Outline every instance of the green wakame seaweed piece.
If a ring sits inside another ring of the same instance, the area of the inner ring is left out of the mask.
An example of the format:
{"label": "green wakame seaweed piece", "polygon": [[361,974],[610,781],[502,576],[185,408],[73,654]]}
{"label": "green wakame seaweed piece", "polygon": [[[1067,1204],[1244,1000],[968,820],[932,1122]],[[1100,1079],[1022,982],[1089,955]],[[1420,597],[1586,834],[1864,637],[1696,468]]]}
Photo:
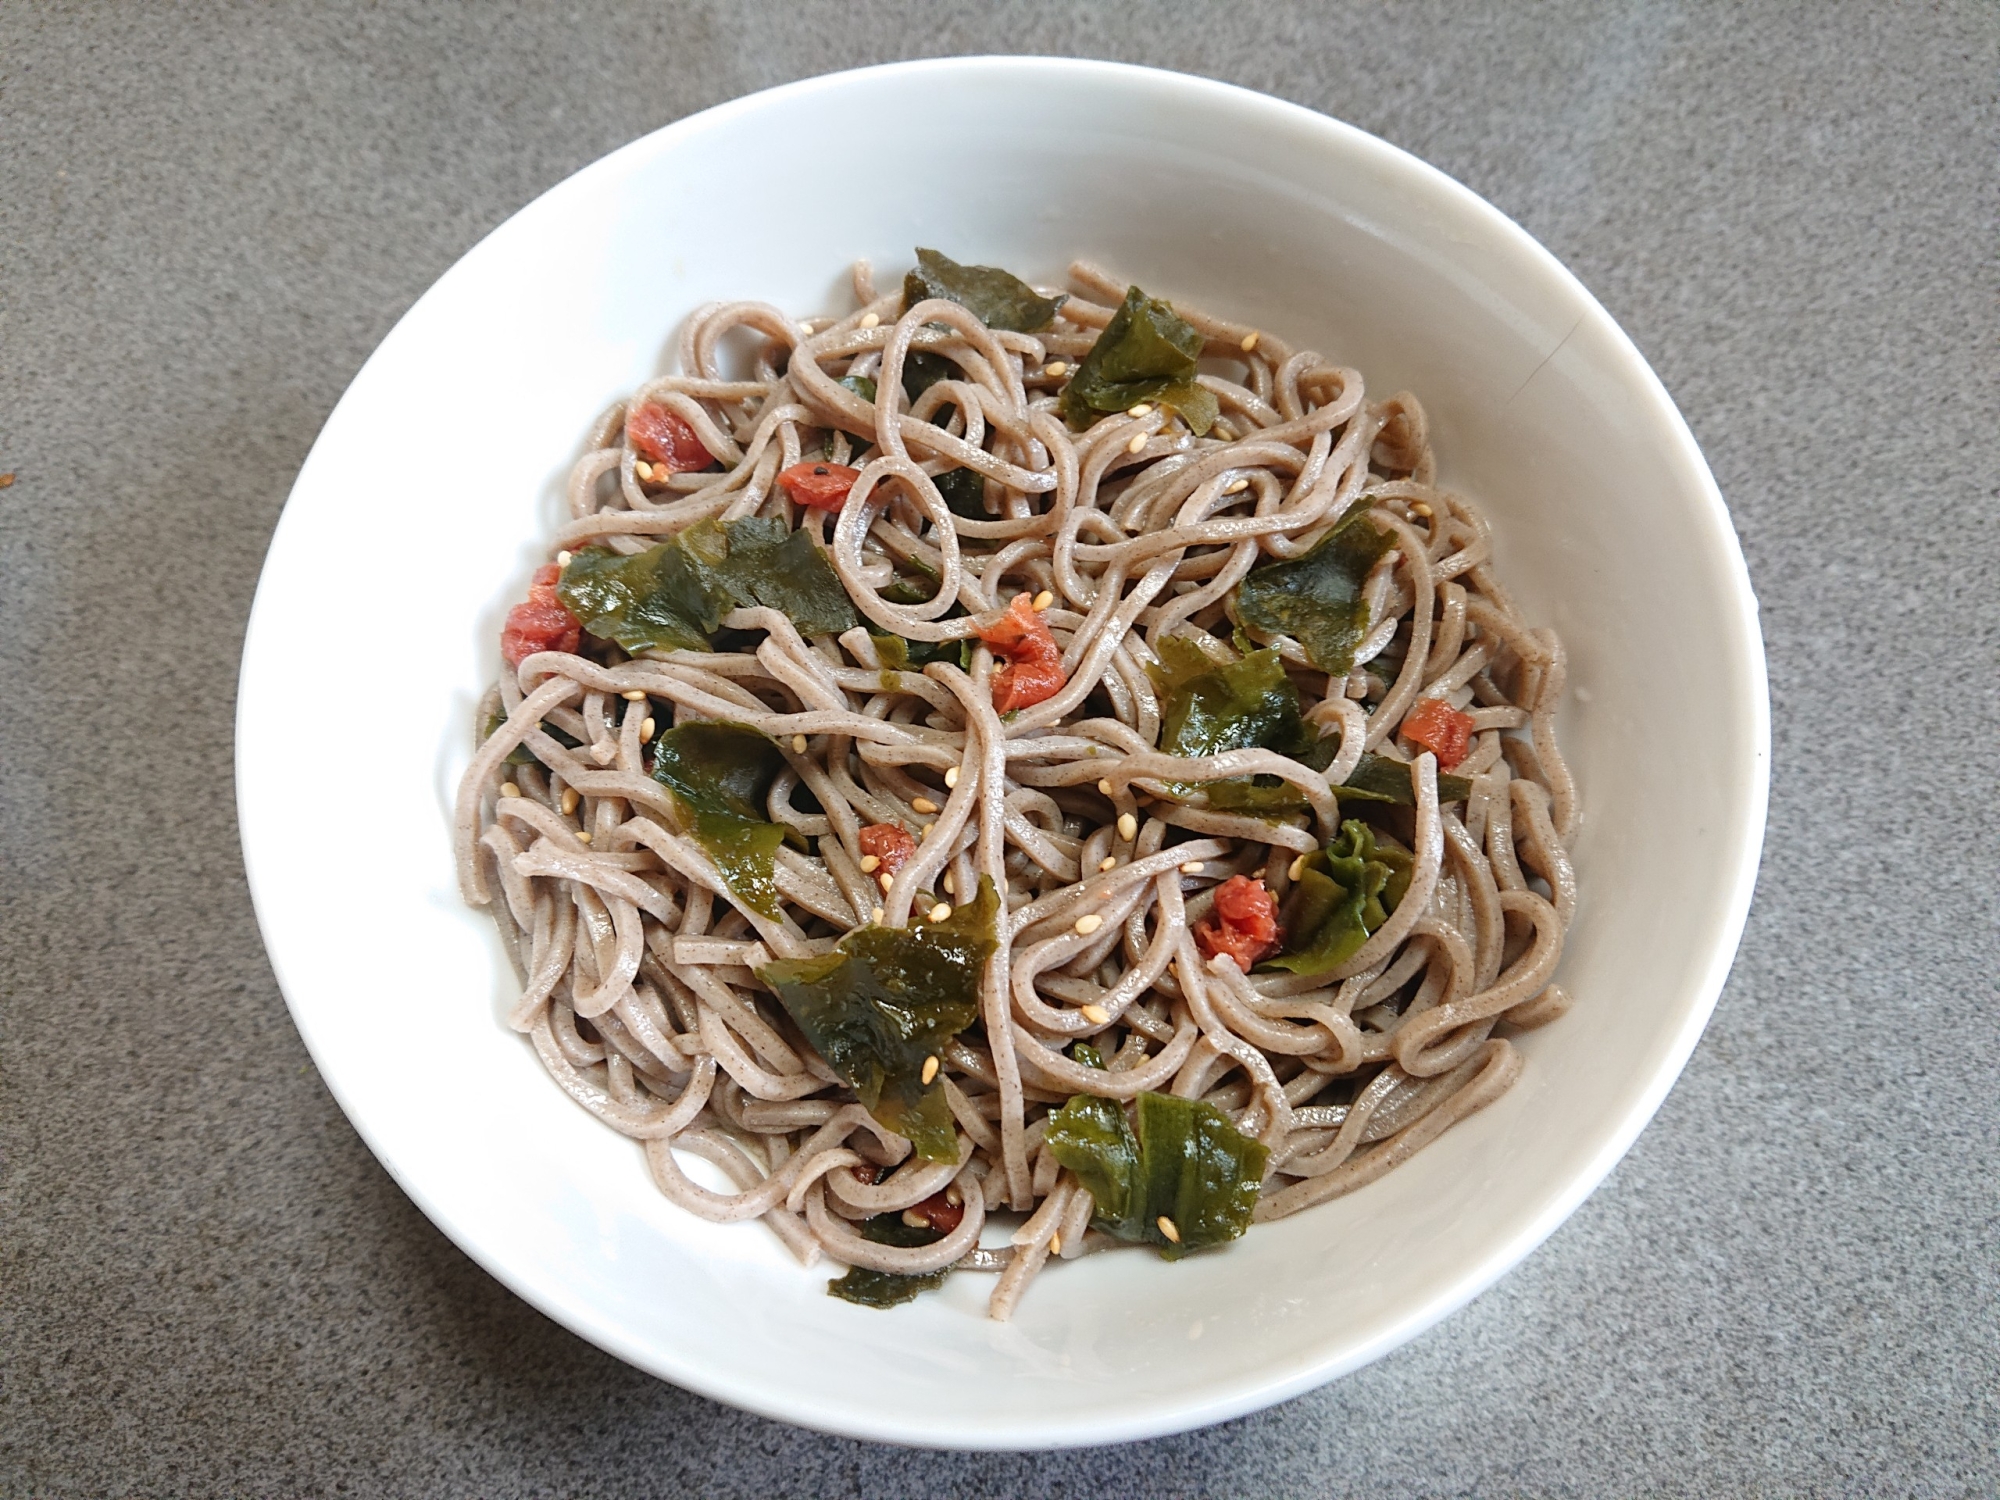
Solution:
{"label": "green wakame seaweed piece", "polygon": [[758,731],[737,723],[698,721],[679,725],[660,734],[654,741],[653,778],[672,791],[692,825],[695,836],[735,896],[750,908],[772,918],[780,915],[775,881],[775,854],[787,831],[763,817],[764,802],[783,759],[778,747]]}
{"label": "green wakame seaweed piece", "polygon": [[1009,272],[995,267],[962,265],[932,249],[918,247],[916,267],[906,274],[903,290],[903,311],[926,299],[945,299],[966,307],[989,328],[1026,333],[1047,328],[1067,298],[1062,295],[1047,299]]}
{"label": "green wakame seaweed piece", "polygon": [[[1075,1095],[1049,1121],[1044,1140],[1057,1161],[1074,1172],[1096,1202],[1096,1225],[1120,1239],[1155,1245],[1167,1260],[1238,1237],[1249,1226],[1267,1159],[1266,1147],[1238,1131],[1226,1116],[1207,1102],[1142,1091],[1136,1099],[1137,1133],[1128,1124],[1124,1109],[1114,1101],[1091,1095]],[[1179,1241],[1170,1239],[1158,1225],[1162,1216],[1173,1222]]]}
{"label": "green wakame seaweed piece", "polygon": [[1310,976],[1325,973],[1353,956],[1400,902],[1410,883],[1413,866],[1411,853],[1358,820],[1345,820],[1332,844],[1303,858],[1284,914],[1283,929],[1287,935],[1286,952],[1260,966]]}
{"label": "green wakame seaweed piece", "polygon": [[977,1018],[980,976],[997,943],[998,894],[984,877],[974,901],[956,909],[945,921],[897,929],[872,924],[850,931],[831,954],[776,962],[758,971],[813,1046],[883,1126],[910,1139],[918,1157],[936,1162],[957,1160],[957,1136],[941,1082],[922,1082],[923,1063]]}
{"label": "green wakame seaweed piece", "polygon": [[1361,589],[1370,571],[1394,543],[1394,536],[1366,519],[1366,501],[1301,557],[1265,564],[1252,570],[1236,588],[1236,614],[1247,627],[1262,634],[1287,634],[1299,641],[1313,665],[1337,678],[1346,676],[1368,627],[1368,608]]}
{"label": "green wakame seaweed piece", "polygon": [[935,477],[934,481],[952,514],[971,520],[986,521],[995,519],[986,508],[983,476],[975,470],[963,467],[947,471]]}
{"label": "green wakame seaweed piece", "polygon": [[613,640],[630,652],[654,649],[707,650],[723,616],[738,606],[760,605],[784,612],[804,635],[837,634],[856,624],[852,603],[825,555],[804,530],[792,530],[774,518],[749,517],[724,525],[711,518],[694,524],[669,541],[629,557],[597,546],[574,554],[558,585],[558,595],[591,636]]}
{"label": "green wakame seaweed piece", "polygon": [[[1201,759],[1237,749],[1266,748],[1318,767],[1327,763],[1334,747],[1315,736],[1302,717],[1298,694],[1275,649],[1255,650],[1226,665],[1215,663],[1186,637],[1168,636],[1159,643],[1160,664],[1150,672],[1161,699],[1161,751],[1169,755]],[[1302,791],[1274,776],[1261,775],[1206,782],[1172,784],[1176,797],[1205,796],[1209,807],[1266,816],[1295,811],[1307,805]]]}
{"label": "green wakame seaweed piece", "polygon": [[1196,436],[1206,433],[1218,415],[1217,398],[1196,380],[1197,364],[1204,345],[1203,336],[1165,301],[1149,297],[1135,284],[1062,391],[1060,410],[1071,427],[1081,431],[1103,417],[1146,401],[1173,408]]}
{"label": "green wakame seaweed piece", "polygon": [[956,378],[960,370],[953,361],[942,355],[923,350],[912,349],[905,356],[901,378],[901,384],[908,402],[914,404],[923,393],[941,380]]}
{"label": "green wakame seaweed piece", "polygon": [[[1347,780],[1335,789],[1340,799],[1410,806],[1415,805],[1415,795],[1408,763],[1366,751]],[[1473,783],[1467,778],[1440,772],[1436,777],[1440,805],[1467,800]]]}
{"label": "green wakame seaweed piece", "polygon": [[[828,1294],[861,1305],[878,1308],[895,1307],[941,1285],[950,1273],[950,1266],[926,1273],[909,1274],[885,1272],[862,1267],[852,1267],[841,1277],[828,1282]],[[864,1220],[857,1228],[862,1237],[874,1242],[897,1247],[918,1247],[933,1243],[943,1236],[931,1226],[916,1227],[904,1223],[900,1214],[885,1213]]]}

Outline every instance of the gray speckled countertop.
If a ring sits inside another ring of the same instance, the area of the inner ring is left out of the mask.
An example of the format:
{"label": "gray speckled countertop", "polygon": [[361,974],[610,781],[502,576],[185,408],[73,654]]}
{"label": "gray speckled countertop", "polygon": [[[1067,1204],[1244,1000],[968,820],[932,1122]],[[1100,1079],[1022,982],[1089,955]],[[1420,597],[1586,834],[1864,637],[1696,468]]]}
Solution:
{"label": "gray speckled countertop", "polygon": [[[0,494],[0,1007],[0,1494],[1213,1496],[1218,1495],[1994,1494],[2000,1487],[2000,923],[2000,711],[2000,12],[1988,4],[1160,4],[741,4],[75,6],[0,0],[0,470],[20,477]],[[314,434],[360,363],[416,296],[486,229],[599,154],[690,111],[792,77],[906,55],[1003,50],[1090,53],[1215,75],[1335,113],[1426,157],[1512,214],[1579,273],[1653,360],[1705,448],[1743,536],[1769,641],[1776,765],[1765,864],[1736,972],[1683,1079],[1625,1163],[1549,1243],[1479,1301],[1391,1357],[1326,1389],[1221,1428],[1123,1449],[988,1457],[919,1454],[830,1439],[724,1409],[633,1371],[540,1317],[473,1266],[405,1200],[347,1125],[309,1064],[267,967],[240,871],[229,773],[235,660],[265,541]]]}

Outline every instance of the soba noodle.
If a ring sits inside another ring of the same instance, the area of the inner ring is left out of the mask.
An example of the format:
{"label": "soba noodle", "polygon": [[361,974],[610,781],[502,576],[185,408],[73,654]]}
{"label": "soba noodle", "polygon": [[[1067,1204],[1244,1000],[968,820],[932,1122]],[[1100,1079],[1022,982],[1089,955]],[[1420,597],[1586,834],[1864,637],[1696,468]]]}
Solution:
{"label": "soba noodle", "polygon": [[[806,639],[779,610],[742,607],[721,624],[763,638],[740,649],[538,651],[498,679],[479,715],[489,727],[460,786],[456,835],[464,895],[494,912],[524,982],[511,1019],[575,1102],[641,1143],[658,1190],[687,1211],[718,1223],[761,1218],[797,1256],[887,1272],[998,1271],[989,1313],[1005,1319],[1043,1265],[1117,1243],[1093,1225],[1092,1195],[1048,1148],[1048,1118],[1074,1093],[1130,1101],[1146,1090],[1208,1102],[1269,1151],[1254,1218],[1281,1218],[1368,1184],[1510,1087],[1522,1064],[1508,1037],[1568,1008],[1554,975],[1577,893],[1566,851],[1578,800],[1552,730],[1566,675],[1562,643],[1524,621],[1495,575],[1490,527],[1470,501],[1438,485],[1422,407],[1406,392],[1369,402],[1359,374],[1256,329],[1175,307],[1204,338],[1202,380],[1221,418],[1199,438],[1166,407],[1139,405],[1075,433],[1057,414],[1057,393],[1114,314],[1123,286],[1081,263],[1054,324],[1035,334],[991,330],[956,302],[883,296],[857,266],[855,312],[803,322],[755,301],[700,308],[680,335],[680,369],[632,397],[675,412],[723,467],[645,477],[616,405],[593,428],[555,545],[636,554],[701,521],[766,516],[806,528],[825,549],[865,628]],[[925,1161],[861,1106],[756,974],[769,962],[824,954],[852,927],[923,922],[938,891],[966,899],[983,876],[1001,896],[998,948],[978,984],[978,1020],[937,1058],[961,1161]],[[1189,760],[1163,754],[1155,667],[1170,635],[1226,665],[1239,654],[1231,594],[1256,564],[1300,557],[1358,506],[1392,546],[1369,576],[1367,627],[1351,673],[1329,679],[1289,637],[1272,642],[1331,755],[1321,770],[1268,749]],[[1344,783],[1367,752],[1409,773],[1411,807],[1382,814],[1409,849],[1408,889],[1355,953],[1326,974],[1248,971],[1195,941],[1222,882],[1243,874],[1284,902],[1301,864],[1341,826]],[[647,764],[656,731],[704,719],[750,725],[783,752],[767,815],[799,837],[776,855],[777,915],[740,901]],[[1034,598],[1060,649],[1066,681],[1055,695],[1004,717],[993,707],[994,656],[974,630],[1019,593]],[[1437,756],[1398,733],[1415,704],[1438,700],[1470,716],[1469,796],[1441,804]],[[775,478],[804,460],[874,450],[838,512],[798,507]],[[1304,810],[1266,817],[1202,806],[1201,786],[1260,773],[1300,789]],[[885,1245],[856,1231],[871,1216],[905,1212],[943,1192],[963,1215],[933,1244]],[[905,671],[879,660],[873,635],[972,643],[970,654]],[[869,824],[897,824],[918,840],[915,856],[884,881],[857,841]],[[962,466],[986,479],[987,519],[953,513],[934,478]],[[949,375],[907,403],[900,377],[915,353],[950,361]],[[937,577],[928,603],[889,599],[900,565]],[[999,1247],[979,1247],[989,1212],[1018,1225]],[[705,1160],[733,1190],[701,1186],[683,1163]],[[724,346],[747,346],[747,379],[724,373]],[[1105,1059],[1092,1069],[1062,1049],[1081,1039]]]}

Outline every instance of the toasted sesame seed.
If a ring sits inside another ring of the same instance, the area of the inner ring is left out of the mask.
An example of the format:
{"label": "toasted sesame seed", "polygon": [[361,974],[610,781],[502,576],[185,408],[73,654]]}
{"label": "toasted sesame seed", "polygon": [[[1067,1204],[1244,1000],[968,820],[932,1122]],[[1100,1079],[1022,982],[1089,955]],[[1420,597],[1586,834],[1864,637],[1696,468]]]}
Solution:
{"label": "toasted sesame seed", "polygon": [[915,1229],[921,1229],[931,1227],[927,1218],[912,1209],[907,1209],[902,1212],[902,1222],[908,1227]]}
{"label": "toasted sesame seed", "polygon": [[1136,839],[1138,827],[1135,815],[1130,813],[1123,813],[1118,819],[1116,827],[1120,839],[1129,842]]}
{"label": "toasted sesame seed", "polygon": [[1103,796],[1110,797],[1114,795],[1112,785],[1108,779],[1101,779],[1097,784],[1097,789]]}
{"label": "toasted sesame seed", "polygon": [[885,911],[882,906],[878,905],[872,908],[871,917],[872,922],[879,924],[884,920],[885,915]]}
{"label": "toasted sesame seed", "polygon": [[653,477],[653,469],[651,463],[642,459],[634,460],[633,469],[638,478],[645,481],[651,481]]}
{"label": "toasted sesame seed", "polygon": [[1247,353],[1255,350],[1260,340],[1260,332],[1252,331],[1241,340],[1239,346],[1242,351]]}
{"label": "toasted sesame seed", "polygon": [[963,1203],[963,1193],[955,1181],[945,1189],[945,1201],[955,1207]]}
{"label": "toasted sesame seed", "polygon": [[1055,360],[1045,365],[1042,373],[1047,377],[1058,378],[1067,373],[1068,367],[1067,362],[1060,360]]}
{"label": "toasted sesame seed", "polygon": [[621,696],[626,702],[644,702],[648,696],[646,691],[638,689],[624,691]]}
{"label": "toasted sesame seed", "polygon": [[557,555],[556,560],[558,566],[566,568],[572,560],[573,554],[567,550],[560,550]]}
{"label": "toasted sesame seed", "polygon": [[579,842],[588,845],[592,840],[592,835],[588,830],[578,832],[576,836]]}
{"label": "toasted sesame seed", "polygon": [[792,741],[792,748],[795,754],[805,754],[808,749],[808,740],[804,734],[794,734]]}
{"label": "toasted sesame seed", "polygon": [[874,854],[863,855],[860,861],[860,868],[863,873],[872,874],[880,867],[880,858]]}
{"label": "toasted sesame seed", "polygon": [[566,816],[573,814],[580,802],[580,794],[575,788],[565,788],[561,795],[560,802],[560,811]]}
{"label": "toasted sesame seed", "polygon": [[922,1084],[927,1086],[935,1080],[940,1068],[940,1060],[935,1054],[926,1058],[922,1066],[921,1077]]}
{"label": "toasted sesame seed", "polygon": [[1144,447],[1147,437],[1145,433],[1135,433],[1126,446],[1126,451],[1131,454],[1138,454]]}
{"label": "toasted sesame seed", "polygon": [[1079,1008],[1079,1013],[1093,1025],[1107,1025],[1111,1017],[1106,1009],[1092,1002]]}
{"label": "toasted sesame seed", "polygon": [[642,743],[647,743],[654,737],[656,730],[656,721],[653,716],[647,715],[640,724],[639,736]]}
{"label": "toasted sesame seed", "polygon": [[1204,864],[1200,861],[1186,861],[1179,866],[1179,871],[1184,874],[1197,875],[1203,872]]}
{"label": "toasted sesame seed", "polygon": [[1079,935],[1088,936],[1098,930],[1102,925],[1103,919],[1099,914],[1091,913],[1077,918],[1074,924],[1074,929]]}
{"label": "toasted sesame seed", "polygon": [[932,907],[929,912],[929,920],[935,923],[943,922],[951,916],[953,907],[948,903],[940,902]]}
{"label": "toasted sesame seed", "polygon": [[1151,413],[1152,407],[1145,403],[1138,403],[1128,409],[1127,415],[1132,418],[1143,418]]}
{"label": "toasted sesame seed", "polygon": [[913,799],[911,804],[912,810],[921,815],[933,815],[939,812],[939,806],[927,798],[920,797]]}
{"label": "toasted sesame seed", "polygon": [[1031,605],[1035,611],[1039,612],[1048,610],[1054,602],[1054,596],[1052,591],[1044,590],[1035,595]]}
{"label": "toasted sesame seed", "polygon": [[1180,1244],[1180,1234],[1173,1220],[1167,1216],[1161,1214],[1156,1221],[1156,1225],[1162,1235],[1175,1244]]}
{"label": "toasted sesame seed", "polygon": [[944,780],[947,787],[955,789],[959,780],[960,770],[959,766],[951,766],[945,771]]}
{"label": "toasted sesame seed", "polygon": [[889,893],[893,884],[893,875],[887,871],[881,871],[876,878],[885,896]]}
{"label": "toasted sesame seed", "polygon": [[1288,869],[1288,878],[1295,882],[1299,880],[1305,871],[1305,856],[1299,855],[1290,865]]}
{"label": "toasted sesame seed", "polygon": [[510,781],[502,784],[500,788],[501,797],[517,798],[522,795],[520,787],[515,783]]}
{"label": "toasted sesame seed", "polygon": [[943,889],[948,894],[956,895],[955,876],[949,872],[944,875],[942,882]]}
{"label": "toasted sesame seed", "polygon": [[935,826],[934,823],[926,822],[921,827],[919,831],[919,839],[927,839]]}
{"label": "toasted sesame seed", "polygon": [[1049,1251],[1052,1256],[1059,1256],[1061,1251],[1062,1243],[1059,1231],[1052,1233],[1049,1243]]}
{"label": "toasted sesame seed", "polygon": [[1250,486],[1249,478],[1239,477],[1225,488],[1224,494],[1236,494],[1245,491]]}
{"label": "toasted sesame seed", "polygon": [[1431,506],[1423,502],[1415,502],[1410,507],[1413,514],[1421,518],[1430,518],[1434,513]]}
{"label": "toasted sesame seed", "polygon": [[1098,867],[1101,872],[1107,872],[1117,867],[1118,861],[1116,856],[1107,855],[1100,862]]}
{"label": "toasted sesame seed", "polygon": [[879,315],[871,311],[865,314],[860,321],[860,326],[865,329],[872,329],[880,325],[881,319]]}

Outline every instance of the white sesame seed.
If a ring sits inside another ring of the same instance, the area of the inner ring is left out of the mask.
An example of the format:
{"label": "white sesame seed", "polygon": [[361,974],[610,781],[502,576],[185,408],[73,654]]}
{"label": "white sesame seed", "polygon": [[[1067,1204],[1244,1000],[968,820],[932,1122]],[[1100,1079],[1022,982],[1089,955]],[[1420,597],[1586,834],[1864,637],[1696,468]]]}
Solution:
{"label": "white sesame seed", "polygon": [[944,777],[946,787],[955,789],[959,781],[960,769],[957,765],[947,768]]}
{"label": "white sesame seed", "polygon": [[1038,612],[1045,611],[1051,607],[1054,601],[1053,591],[1043,590],[1035,596],[1032,602],[1032,608]]}
{"label": "white sesame seed", "polygon": [[500,788],[501,796],[509,798],[517,798],[522,795],[520,787],[515,782],[504,782]]}
{"label": "white sesame seed", "polygon": [[1079,1013],[1093,1025],[1104,1025],[1109,1023],[1110,1016],[1108,1011],[1099,1005],[1093,1003],[1080,1006]]}
{"label": "white sesame seed", "polygon": [[1260,332],[1252,331],[1241,340],[1239,346],[1242,351],[1247,353],[1255,350],[1260,340]]}
{"label": "white sesame seed", "polygon": [[1224,489],[1224,494],[1235,494],[1246,491],[1250,484],[1249,478],[1239,477]]}
{"label": "white sesame seed", "polygon": [[878,905],[872,908],[871,917],[872,922],[879,924],[884,920],[885,914],[885,909]]}
{"label": "white sesame seed", "polygon": [[634,689],[625,691],[621,695],[623,700],[636,703],[645,701],[648,695],[644,690]]}
{"label": "white sesame seed", "polygon": [[1240,967],[1228,953],[1219,952],[1211,956],[1207,966],[1212,972],[1220,973]]}
{"label": "white sesame seed", "polygon": [[802,320],[798,325],[799,331],[807,335],[811,335],[814,331],[812,322],[809,320]]}
{"label": "white sesame seed", "polygon": [[567,550],[560,550],[557,555],[556,560],[558,566],[566,568],[572,560],[573,554]]}
{"label": "white sesame seed", "polygon": [[1291,864],[1288,869],[1288,878],[1295,882],[1299,880],[1305,871],[1305,856],[1299,855]]}
{"label": "white sesame seed", "polygon": [[1059,1231],[1052,1233],[1049,1243],[1049,1251],[1052,1256],[1059,1256],[1061,1251],[1062,1243]]}
{"label": "white sesame seed", "polygon": [[912,810],[921,815],[933,815],[939,812],[939,806],[927,798],[920,797],[913,799],[911,804]]}
{"label": "white sesame seed", "polygon": [[639,736],[642,743],[650,742],[656,731],[656,721],[653,716],[649,715],[643,719],[640,727]]}
{"label": "white sesame seed", "polygon": [[1175,1244],[1180,1244],[1180,1234],[1173,1220],[1167,1216],[1161,1214],[1156,1221],[1156,1225],[1162,1235]]}
{"label": "white sesame seed", "polygon": [[940,1060],[935,1054],[926,1058],[922,1066],[921,1081],[923,1085],[928,1086],[936,1077],[940,1068]]}
{"label": "white sesame seed", "polygon": [[579,842],[588,845],[592,840],[592,834],[587,831],[580,831],[576,836]]}
{"label": "white sesame seed", "polygon": [[1135,815],[1130,813],[1120,814],[1117,823],[1117,831],[1120,839],[1130,843],[1136,838],[1138,827]]}
{"label": "white sesame seed", "polygon": [[1067,362],[1060,360],[1047,363],[1042,371],[1044,375],[1053,378],[1058,378],[1067,373],[1068,367]]}
{"label": "white sesame seed", "polygon": [[1099,914],[1091,913],[1077,918],[1074,924],[1074,929],[1079,935],[1088,936],[1098,930],[1102,925],[1103,919]]}
{"label": "white sesame seed", "polygon": [[638,478],[645,481],[651,481],[653,477],[653,467],[647,460],[635,460],[633,467]]}
{"label": "white sesame seed", "polygon": [[860,326],[864,329],[872,329],[880,325],[881,320],[879,315],[871,311],[863,316],[860,321]]}
{"label": "white sesame seed", "polygon": [[885,896],[889,893],[893,884],[893,877],[889,871],[881,871],[876,878]]}
{"label": "white sesame seed", "polygon": [[934,923],[941,923],[950,917],[952,913],[952,908],[949,903],[940,902],[931,908],[929,912],[929,920]]}
{"label": "white sesame seed", "polygon": [[808,749],[808,740],[804,734],[794,734],[792,741],[792,748],[795,754],[805,754]]}
{"label": "white sesame seed", "polygon": [[1184,874],[1198,875],[1205,869],[1202,861],[1186,861],[1179,866],[1179,871]]}
{"label": "white sesame seed", "polygon": [[1101,872],[1107,872],[1117,867],[1118,860],[1116,856],[1106,856],[1100,862],[1098,867]]}
{"label": "white sesame seed", "polygon": [[1126,446],[1126,451],[1131,454],[1138,454],[1143,448],[1146,441],[1147,435],[1143,433],[1135,433]]}
{"label": "white sesame seed", "polygon": [[566,816],[573,814],[580,801],[580,795],[575,788],[565,788],[561,795],[560,802],[560,811]]}
{"label": "white sesame seed", "polygon": [[860,861],[860,868],[863,873],[872,874],[880,867],[880,858],[874,854],[863,855]]}
{"label": "white sesame seed", "polygon": [[1128,409],[1127,415],[1132,418],[1143,418],[1151,413],[1152,407],[1145,403],[1138,403]]}
{"label": "white sesame seed", "polygon": [[1109,797],[1114,795],[1112,786],[1108,779],[1101,779],[1097,784],[1097,790],[1104,796]]}
{"label": "white sesame seed", "polygon": [[948,872],[943,876],[942,887],[947,894],[956,895],[955,876]]}

